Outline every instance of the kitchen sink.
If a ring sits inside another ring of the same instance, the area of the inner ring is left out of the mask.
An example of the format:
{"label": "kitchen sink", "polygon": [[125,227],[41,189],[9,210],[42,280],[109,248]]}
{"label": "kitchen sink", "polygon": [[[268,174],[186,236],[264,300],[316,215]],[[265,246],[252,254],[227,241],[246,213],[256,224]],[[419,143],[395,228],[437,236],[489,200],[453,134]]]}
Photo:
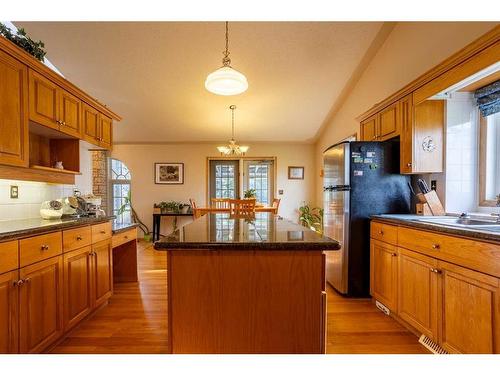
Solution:
{"label": "kitchen sink", "polygon": [[429,223],[434,224],[439,224],[443,225],[460,227],[465,228],[473,228],[481,230],[492,230],[496,231],[496,227],[500,232],[500,223],[492,220],[480,219],[463,218],[455,217],[426,217],[428,218],[415,219],[416,221]]}

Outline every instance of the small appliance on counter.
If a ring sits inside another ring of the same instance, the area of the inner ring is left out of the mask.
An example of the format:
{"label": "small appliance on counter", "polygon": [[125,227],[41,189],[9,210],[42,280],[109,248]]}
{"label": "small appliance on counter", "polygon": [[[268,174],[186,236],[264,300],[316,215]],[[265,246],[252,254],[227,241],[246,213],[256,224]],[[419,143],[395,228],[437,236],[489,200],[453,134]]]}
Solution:
{"label": "small appliance on counter", "polygon": [[62,217],[63,213],[63,205],[61,201],[62,200],[52,200],[50,201],[44,201],[41,205],[40,210],[40,214],[43,219],[50,220],[59,219]]}
{"label": "small appliance on counter", "polygon": [[102,199],[99,197],[95,196],[92,194],[88,194],[83,197],[86,203],[86,210],[88,215],[97,217],[106,215],[104,210],[102,208],[101,210]]}

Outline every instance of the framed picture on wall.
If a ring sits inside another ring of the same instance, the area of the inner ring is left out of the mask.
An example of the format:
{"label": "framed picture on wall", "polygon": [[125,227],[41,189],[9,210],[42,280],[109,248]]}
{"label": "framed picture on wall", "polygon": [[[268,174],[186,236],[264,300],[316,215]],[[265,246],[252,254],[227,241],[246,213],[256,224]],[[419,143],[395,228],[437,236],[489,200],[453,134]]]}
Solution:
{"label": "framed picture on wall", "polygon": [[298,166],[289,166],[288,169],[288,179],[303,180],[304,178],[304,167]]}
{"label": "framed picture on wall", "polygon": [[155,163],[155,184],[184,184],[184,163]]}

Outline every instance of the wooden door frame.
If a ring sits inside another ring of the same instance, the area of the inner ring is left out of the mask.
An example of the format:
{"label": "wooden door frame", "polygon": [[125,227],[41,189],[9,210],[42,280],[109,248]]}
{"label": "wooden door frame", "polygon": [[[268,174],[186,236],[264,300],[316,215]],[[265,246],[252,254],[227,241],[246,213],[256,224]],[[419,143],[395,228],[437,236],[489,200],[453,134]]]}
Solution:
{"label": "wooden door frame", "polygon": [[[238,160],[239,162],[240,170],[242,170],[243,161],[256,160],[268,160],[273,162],[273,197],[277,197],[277,157],[273,156],[269,157],[247,156],[241,156],[229,157],[220,156],[216,157],[206,157],[205,183],[206,188],[205,195],[205,206],[210,206],[210,161],[217,160]],[[242,187],[242,177],[240,173],[239,180],[239,186]]]}

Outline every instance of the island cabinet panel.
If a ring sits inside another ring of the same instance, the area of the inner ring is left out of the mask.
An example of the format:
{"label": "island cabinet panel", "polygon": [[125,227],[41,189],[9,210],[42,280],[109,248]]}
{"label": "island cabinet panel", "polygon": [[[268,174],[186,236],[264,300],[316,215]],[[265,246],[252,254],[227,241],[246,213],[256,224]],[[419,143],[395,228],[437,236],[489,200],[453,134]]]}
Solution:
{"label": "island cabinet panel", "polygon": [[18,284],[18,270],[6,273],[0,275],[0,354],[17,353],[18,351]]}
{"label": "island cabinet panel", "polygon": [[439,262],[439,267],[441,274],[442,291],[441,298],[442,331],[440,343],[446,350],[452,353],[500,353],[500,305],[499,288],[500,280],[495,278],[444,262]]}
{"label": "island cabinet panel", "polygon": [[20,270],[20,277],[24,282],[20,288],[19,324],[20,330],[20,353],[36,353],[41,352],[61,336],[63,331],[63,263],[62,256],[57,256],[50,259],[25,267]]}
{"label": "island cabinet panel", "polygon": [[177,250],[168,252],[169,319],[170,347],[172,353],[324,353],[325,341],[325,301],[324,256],[321,251],[306,251]]}
{"label": "island cabinet panel", "polygon": [[93,305],[93,282],[92,263],[93,255],[91,247],[87,246],[77,250],[64,254],[64,326],[66,331],[73,327],[92,311]]}
{"label": "island cabinet panel", "polygon": [[0,143],[0,164],[27,167],[29,162],[28,151],[29,153],[28,134],[28,70],[25,66],[5,53],[0,51]]}
{"label": "island cabinet panel", "polygon": [[438,299],[438,279],[437,260],[403,249],[399,249],[398,272],[399,277],[398,288],[398,315],[404,320],[418,330],[437,342],[438,336],[438,309],[437,305]]}
{"label": "island cabinet panel", "polygon": [[398,251],[397,247],[377,240],[372,239],[370,245],[371,291],[372,295],[378,300],[391,310],[396,310],[397,306],[398,258]]}
{"label": "island cabinet panel", "polygon": [[97,306],[107,301],[111,297],[113,289],[113,275],[112,266],[113,264],[111,239],[109,239],[92,245],[92,262],[94,286],[94,305]]}

